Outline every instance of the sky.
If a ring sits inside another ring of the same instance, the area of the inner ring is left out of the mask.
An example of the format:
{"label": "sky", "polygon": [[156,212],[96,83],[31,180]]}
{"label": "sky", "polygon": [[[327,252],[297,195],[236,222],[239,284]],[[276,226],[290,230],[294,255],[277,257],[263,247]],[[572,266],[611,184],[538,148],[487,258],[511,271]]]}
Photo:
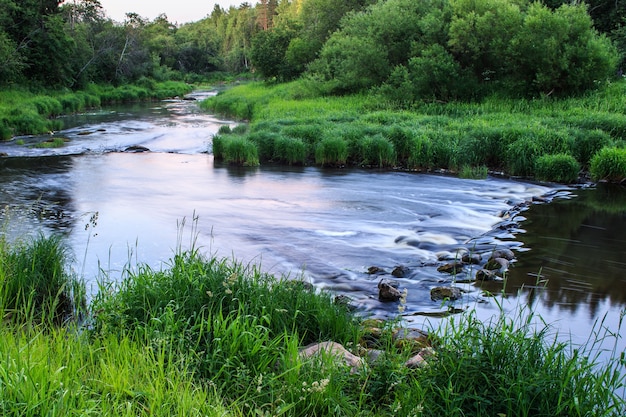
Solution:
{"label": "sky", "polygon": [[[210,14],[213,9],[215,4],[219,4],[223,8],[227,9],[231,6],[238,6],[247,0],[99,0],[107,16],[118,22],[124,22],[126,12],[134,12],[145,18],[152,20],[160,14],[165,13],[170,22],[180,24],[200,20]],[[257,0],[248,0],[247,2],[251,4],[256,4]]]}

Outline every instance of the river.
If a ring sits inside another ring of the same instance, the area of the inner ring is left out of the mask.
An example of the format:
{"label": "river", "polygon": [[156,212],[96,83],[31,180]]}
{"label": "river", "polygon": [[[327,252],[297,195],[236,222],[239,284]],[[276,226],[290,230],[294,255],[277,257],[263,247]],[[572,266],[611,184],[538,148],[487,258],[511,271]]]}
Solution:
{"label": "river", "polygon": [[[315,167],[231,167],[215,161],[209,151],[212,137],[222,124],[235,125],[198,110],[195,101],[187,99],[109,108],[64,118],[66,129],[53,135],[67,139],[64,148],[48,149],[31,146],[49,137],[24,137],[0,144],[0,151],[10,155],[0,159],[0,202],[5,234],[12,239],[42,232],[64,234],[74,253],[76,272],[84,278],[92,295],[102,280],[119,280],[126,269],[146,264],[154,268],[165,267],[176,250],[196,246],[206,253],[260,266],[264,272],[304,279],[318,286],[348,297],[363,314],[379,317],[394,317],[400,314],[397,303],[383,303],[378,298],[378,281],[391,278],[408,291],[403,318],[421,327],[436,326],[444,319],[435,316],[451,307],[460,310],[472,309],[486,321],[502,308],[514,314],[521,307],[530,307],[562,336],[582,345],[593,331],[618,331],[626,304],[626,189],[604,186],[577,189],[491,177],[484,180],[465,180],[448,176],[389,171],[323,169]],[[480,284],[460,282],[464,276],[441,274],[436,268],[462,248],[486,254],[497,247],[510,248],[517,255],[504,280]],[[430,299],[431,287],[459,285],[464,295],[451,306]],[[623,352],[626,348],[623,338],[611,338],[599,348]],[[396,266],[406,267],[405,277],[395,278],[390,274]],[[150,152],[124,152],[128,146],[145,146]],[[548,198],[542,203],[522,204],[540,196]],[[372,266],[382,269],[382,275],[367,273]],[[187,98],[203,99],[207,93],[196,93]]]}

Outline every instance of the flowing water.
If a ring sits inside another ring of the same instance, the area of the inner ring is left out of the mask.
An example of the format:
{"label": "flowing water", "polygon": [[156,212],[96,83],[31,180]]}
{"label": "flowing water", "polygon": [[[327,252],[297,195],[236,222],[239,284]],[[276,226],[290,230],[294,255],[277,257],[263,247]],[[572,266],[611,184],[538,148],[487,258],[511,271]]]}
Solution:
{"label": "flowing water", "polygon": [[[391,278],[408,291],[403,317],[421,326],[439,324],[438,314],[449,309],[473,309],[486,320],[503,308],[513,311],[520,306],[528,306],[574,342],[583,344],[598,322],[615,333],[626,305],[626,189],[615,187],[574,189],[496,178],[465,180],[446,176],[387,171],[322,169],[314,167],[231,167],[215,161],[209,152],[212,137],[222,124],[234,124],[199,111],[193,100],[173,100],[164,102],[114,108],[65,118],[67,129],[53,135],[67,139],[66,146],[54,150],[31,147],[48,137],[24,137],[0,144],[0,151],[10,155],[0,159],[0,202],[5,234],[12,238],[38,233],[60,233],[67,237],[76,259],[75,268],[94,293],[99,278],[120,279],[124,270],[143,263],[155,268],[165,267],[178,248],[200,247],[205,253],[256,264],[265,272],[301,278],[346,297],[364,314],[380,317],[396,317],[399,304],[378,301],[378,281]],[[507,280],[480,284],[461,282],[474,272],[452,275],[436,272],[443,258],[454,259],[460,248],[483,254],[484,260],[495,247],[511,248],[517,256],[509,271]],[[454,284],[464,289],[463,297],[451,306],[430,299],[430,288]],[[123,152],[128,146],[145,146],[150,152]],[[390,276],[396,266],[405,267],[404,278]],[[548,198],[543,203],[523,204],[540,195]],[[382,273],[368,274],[369,267],[379,267]],[[626,347],[622,338],[616,346],[621,353]],[[191,98],[203,98],[207,93],[198,93]]]}

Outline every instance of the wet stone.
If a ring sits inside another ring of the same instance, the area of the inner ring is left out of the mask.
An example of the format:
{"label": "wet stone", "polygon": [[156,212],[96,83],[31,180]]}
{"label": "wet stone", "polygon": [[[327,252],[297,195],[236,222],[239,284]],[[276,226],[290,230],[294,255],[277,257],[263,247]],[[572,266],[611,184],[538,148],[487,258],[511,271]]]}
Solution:
{"label": "wet stone", "polygon": [[437,271],[443,273],[455,274],[460,272],[463,270],[464,264],[461,262],[452,262],[443,265],[437,268]]}
{"label": "wet stone", "polygon": [[430,294],[433,301],[445,300],[454,301],[460,299],[462,295],[461,289],[457,287],[436,287],[430,290]]}
{"label": "wet stone", "polygon": [[378,283],[379,295],[379,300],[384,302],[393,301],[397,301],[401,298],[402,294],[398,289],[398,283],[394,281],[388,280],[382,280]]}
{"label": "wet stone", "polygon": [[392,270],[392,275],[397,278],[403,278],[409,274],[410,270],[408,267],[404,266],[397,266]]}

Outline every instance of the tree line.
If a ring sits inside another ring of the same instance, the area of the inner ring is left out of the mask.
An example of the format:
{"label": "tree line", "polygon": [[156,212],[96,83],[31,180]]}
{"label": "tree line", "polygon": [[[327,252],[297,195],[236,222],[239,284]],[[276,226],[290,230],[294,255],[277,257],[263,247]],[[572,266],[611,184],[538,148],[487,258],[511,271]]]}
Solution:
{"label": "tree line", "polygon": [[122,23],[106,16],[99,0],[0,0],[0,87],[24,85],[79,89],[92,82],[121,85],[146,77],[162,80],[200,81],[220,73],[252,73],[278,81],[290,80],[304,75],[317,82],[328,92],[342,94],[368,90],[380,92],[393,100],[410,101],[421,99],[449,100],[475,98],[495,92],[518,96],[579,93],[614,75],[623,64],[626,48],[625,1],[588,0],[584,2],[505,0],[264,0],[224,9],[216,5],[210,14],[196,22],[179,25],[172,23],[163,13],[152,21],[130,12]]}

